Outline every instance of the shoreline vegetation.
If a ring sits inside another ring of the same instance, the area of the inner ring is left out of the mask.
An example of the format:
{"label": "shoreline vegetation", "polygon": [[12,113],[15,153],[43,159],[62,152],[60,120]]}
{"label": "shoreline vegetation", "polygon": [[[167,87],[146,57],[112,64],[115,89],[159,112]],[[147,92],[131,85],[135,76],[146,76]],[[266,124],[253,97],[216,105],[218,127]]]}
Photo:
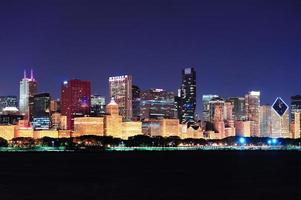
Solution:
{"label": "shoreline vegetation", "polygon": [[15,138],[9,141],[8,141],[0,137],[0,152],[92,152],[115,151],[203,151],[214,150],[229,151],[254,150],[260,151],[281,150],[288,150],[301,151],[301,139],[276,138],[252,137],[247,138],[237,137],[230,137],[218,140],[192,139],[181,139],[178,137],[151,137],[143,135],[139,135],[131,137],[127,140],[123,140],[118,138],[103,136],[86,135],[86,136],[71,138],[55,138],[45,137],[40,139],[26,138]]}

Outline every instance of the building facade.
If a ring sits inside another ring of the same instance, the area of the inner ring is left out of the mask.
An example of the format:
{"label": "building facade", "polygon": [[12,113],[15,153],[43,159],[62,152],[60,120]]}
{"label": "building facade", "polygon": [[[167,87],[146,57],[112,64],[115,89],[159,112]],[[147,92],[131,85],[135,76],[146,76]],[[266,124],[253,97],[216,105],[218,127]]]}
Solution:
{"label": "building facade", "polygon": [[132,76],[130,75],[123,75],[125,76],[121,76],[109,77],[109,92],[110,98],[114,98],[119,107],[119,112],[121,116],[122,116],[124,120],[131,120],[132,116]]}
{"label": "building facade", "polygon": [[73,130],[74,124],[74,118],[76,117],[80,117],[85,116],[90,114],[91,102],[91,85],[90,81],[86,81],[74,79],[75,80],[66,81],[62,84],[61,91],[61,113],[62,115],[67,117],[67,129],[72,130]]}
{"label": "building facade", "polygon": [[208,94],[210,95],[204,95],[202,96],[203,110],[203,120],[207,122],[211,121],[210,120],[210,102],[213,98],[217,98],[219,96],[217,95],[212,95]]}
{"label": "building facade", "polygon": [[260,136],[263,137],[271,137],[272,129],[272,107],[269,105],[264,105],[260,106]]}
{"label": "building facade", "polygon": [[42,94],[38,94],[33,97],[33,103],[32,120],[33,128],[36,130],[45,130],[50,129],[51,125],[50,105],[51,98],[49,93],[40,93]]}
{"label": "building facade", "polygon": [[105,97],[98,95],[91,95],[91,113],[90,115],[94,117],[98,117],[106,115],[105,114],[105,105],[106,107]]}
{"label": "building facade", "polygon": [[271,137],[276,138],[291,138],[290,132],[289,129],[289,108],[287,104],[279,97],[277,97],[273,105],[272,106],[272,132]]}
{"label": "building facade", "polygon": [[245,97],[245,104],[246,116],[248,121],[251,121],[251,137],[259,137],[260,135],[260,92],[258,91],[250,91]]}

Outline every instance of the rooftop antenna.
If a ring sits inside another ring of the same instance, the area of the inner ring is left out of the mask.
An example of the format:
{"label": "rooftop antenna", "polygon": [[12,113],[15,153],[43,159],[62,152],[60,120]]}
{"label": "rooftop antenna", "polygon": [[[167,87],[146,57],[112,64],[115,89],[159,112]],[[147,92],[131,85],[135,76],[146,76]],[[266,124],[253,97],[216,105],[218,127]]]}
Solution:
{"label": "rooftop antenna", "polygon": [[26,70],[24,70],[24,79],[28,78],[26,77],[27,75],[26,74]]}
{"label": "rooftop antenna", "polygon": [[31,68],[31,80],[34,80],[33,68],[32,70]]}

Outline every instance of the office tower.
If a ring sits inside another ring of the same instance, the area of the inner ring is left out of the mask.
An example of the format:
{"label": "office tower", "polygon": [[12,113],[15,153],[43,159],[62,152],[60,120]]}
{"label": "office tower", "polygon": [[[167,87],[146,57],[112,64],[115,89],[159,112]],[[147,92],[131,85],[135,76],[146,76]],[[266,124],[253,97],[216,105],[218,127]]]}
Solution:
{"label": "office tower", "polygon": [[17,97],[15,96],[1,96],[0,99],[0,112],[3,112],[3,108],[4,109],[8,107],[18,108],[16,107],[18,107],[17,102]]}
{"label": "office tower", "polygon": [[287,104],[279,97],[278,96],[272,106],[272,132],[271,137],[278,138],[280,137],[285,138],[290,138],[291,136],[289,132],[289,108]]}
{"label": "office tower", "polygon": [[181,98],[180,123],[184,123],[195,120],[196,102],[196,71],[192,68],[186,68],[182,70],[182,77],[181,94]]}
{"label": "office tower", "polygon": [[301,121],[301,112],[294,112],[294,121],[291,122],[291,129],[292,137],[293,139],[297,139],[300,138],[300,134],[301,130],[300,132],[301,126],[300,127]]}
{"label": "office tower", "polygon": [[224,137],[225,128],[224,119],[224,108],[225,102],[222,98],[216,97],[217,98],[213,98],[209,101],[210,111],[210,122],[213,123],[216,133],[217,131],[220,135],[219,139]]}
{"label": "office tower", "polygon": [[66,129],[73,130],[74,124],[74,120],[72,120],[76,117],[80,117],[91,114],[90,113],[91,103],[91,85],[90,81],[86,81],[74,79],[75,80],[66,81],[62,84],[61,91],[61,113],[62,115],[67,117],[67,125]]}
{"label": "office tower", "polygon": [[118,105],[115,101],[114,98],[112,98],[110,103],[106,106],[106,110],[107,116],[106,114],[104,123],[105,131],[104,129],[105,136],[110,136],[118,138],[122,138],[122,116],[119,114],[120,110]]}
{"label": "office tower", "polygon": [[32,115],[33,121],[32,119],[33,128],[36,130],[45,130],[50,129],[51,125],[50,112],[50,95],[47,93],[40,93],[42,94],[38,94],[33,97],[33,108]]}
{"label": "office tower", "polygon": [[250,91],[245,97],[245,104],[246,116],[248,121],[251,121],[251,137],[259,137],[260,135],[260,96],[260,92],[258,91]]}
{"label": "office tower", "polygon": [[76,136],[90,135],[103,136],[104,136],[104,118],[102,117],[79,117],[74,119],[74,132]]}
{"label": "office tower", "polygon": [[105,114],[105,97],[98,95],[91,95],[91,116],[95,117],[104,116]]}
{"label": "office tower", "polygon": [[132,107],[133,115],[133,119],[135,120],[139,120],[140,118],[140,95],[141,91],[139,87],[134,85],[132,87],[132,103],[133,109]]}
{"label": "office tower", "polygon": [[243,137],[250,137],[251,135],[251,131],[250,133],[251,127],[251,122],[249,121],[235,121],[235,124],[236,136]]}
{"label": "office tower", "polygon": [[245,103],[245,98],[243,97],[230,97],[228,100],[232,102],[233,106],[233,110],[234,120],[246,120],[246,116]]}
{"label": "office tower", "polygon": [[209,103],[213,98],[217,98],[219,96],[217,95],[212,95],[208,94],[210,95],[204,95],[202,96],[203,108],[203,120],[207,122],[211,121],[210,120],[210,103]]}
{"label": "office tower", "polygon": [[294,120],[294,115],[295,117],[294,113],[297,112],[301,112],[301,96],[299,95],[295,95],[297,96],[292,96],[291,99],[291,111],[290,115],[292,123]]}
{"label": "office tower", "polygon": [[56,100],[51,100],[50,103],[50,113],[60,112],[61,108],[60,110],[60,100],[58,99]]}
{"label": "office tower", "polygon": [[31,70],[31,75],[29,79],[27,76],[26,71],[24,71],[24,76],[22,80],[20,82],[20,92],[19,105],[19,109],[21,114],[25,115],[25,119],[30,120],[31,118],[30,113],[32,113],[32,105],[33,97],[37,92],[37,83],[34,77],[33,70]]}
{"label": "office tower", "polygon": [[263,137],[270,137],[272,132],[272,107],[269,105],[264,105],[260,106],[260,136]]}
{"label": "office tower", "polygon": [[153,119],[166,118],[173,119],[177,118],[177,111],[175,102],[174,93],[173,92],[169,92],[161,89],[151,89],[141,92],[140,114],[141,118],[142,119]]}
{"label": "office tower", "polygon": [[132,116],[132,76],[128,75],[123,75],[125,76],[121,76],[109,77],[109,92],[110,98],[114,97],[115,101],[118,104],[119,108],[119,112],[121,116],[122,114],[123,120],[131,120]]}

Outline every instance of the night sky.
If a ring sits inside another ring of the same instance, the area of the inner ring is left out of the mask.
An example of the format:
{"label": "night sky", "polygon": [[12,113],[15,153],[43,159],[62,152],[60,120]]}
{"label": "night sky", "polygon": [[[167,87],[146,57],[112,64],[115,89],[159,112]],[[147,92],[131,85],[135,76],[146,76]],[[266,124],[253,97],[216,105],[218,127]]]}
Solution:
{"label": "night sky", "polygon": [[193,66],[197,71],[197,81],[198,103],[200,104],[201,95],[211,93],[223,96],[242,96],[250,90],[260,90],[262,94],[262,103],[272,103],[277,96],[281,96],[284,100],[288,101],[290,96],[301,93],[300,81],[301,69],[301,1],[269,1],[257,0],[248,1],[180,0],[154,0],[150,1],[136,0],[105,1],[49,0],[21,0],[17,1],[9,0],[0,0],[0,65],[1,69],[0,90],[0,95],[19,95],[19,82],[23,75],[23,70],[33,68],[36,74],[40,92],[49,92],[55,97],[59,97],[60,85],[62,81],[74,78],[91,80],[94,93],[108,96],[108,77],[114,75],[132,74],[134,78],[134,83],[143,89],[154,88],[161,88],[176,91],[181,82],[181,68]]}

